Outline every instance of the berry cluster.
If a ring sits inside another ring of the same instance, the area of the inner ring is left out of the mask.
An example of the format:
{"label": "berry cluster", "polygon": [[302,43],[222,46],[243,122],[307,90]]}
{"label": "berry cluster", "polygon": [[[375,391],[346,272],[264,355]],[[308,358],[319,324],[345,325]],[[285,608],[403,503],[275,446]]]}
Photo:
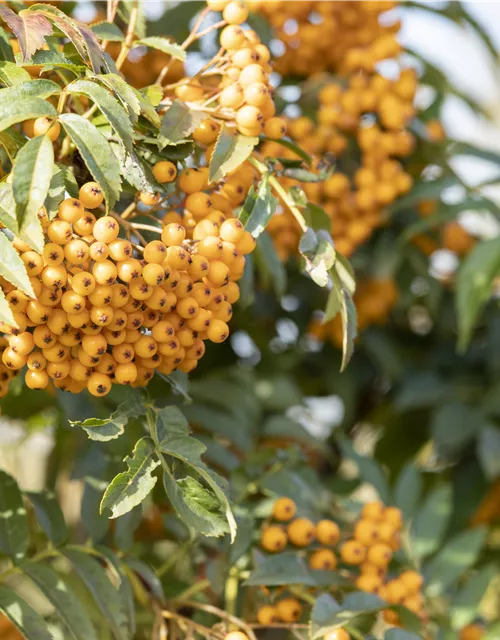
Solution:
{"label": "berry cluster", "polygon": [[[253,250],[256,242],[233,215],[231,204],[223,195],[217,194],[227,214],[215,208],[212,196],[198,189],[206,188],[206,172],[192,169],[179,175],[179,187],[187,193],[185,218],[174,211],[165,215],[160,239],[149,242],[142,248],[119,236],[121,219],[108,215],[98,216],[86,210],[99,208],[104,197],[98,183],[88,183],[81,187],[78,199],[68,198],[61,203],[56,217],[50,221],[43,209],[39,215],[47,241],[41,256],[16,238],[13,243],[26,267],[36,298],[31,299],[6,281],[0,282],[18,326],[0,326],[9,344],[2,352],[3,378],[0,393],[5,394],[9,376],[27,365],[25,381],[31,389],[44,389],[51,380],[57,388],[77,393],[86,388],[92,395],[105,396],[113,384],[146,385],[156,371],[166,375],[177,369],[187,372],[195,368],[205,349],[204,341],[221,342],[229,335],[228,323],[232,314],[231,306],[239,297],[237,281],[243,274],[245,255]],[[173,163],[161,161],[152,168],[156,179],[162,183],[175,181],[177,170]],[[157,204],[158,195],[139,193],[139,199],[148,206]]]}
{"label": "berry cluster", "polygon": [[263,133],[270,138],[278,139],[286,134],[286,123],[284,119],[275,116],[275,107],[272,97],[269,79],[271,54],[268,48],[262,44],[256,32],[252,30],[244,30],[241,26],[248,18],[249,10],[246,4],[238,0],[207,0],[208,6],[215,11],[222,11],[222,16],[227,25],[220,33],[220,46],[225,51],[224,64],[221,69],[220,93],[217,98],[219,106],[235,111],[235,118],[238,131],[244,135],[257,136]]}
{"label": "berry cluster", "polygon": [[380,21],[380,16],[395,7],[397,3],[393,0],[363,0],[356,2],[335,2],[284,0],[270,1],[264,0],[253,0],[252,8],[266,16],[273,27],[276,39],[282,43],[283,53],[276,57],[276,70],[283,75],[308,76],[318,72],[331,71],[351,71],[358,68],[371,72],[377,63],[398,53],[401,49],[396,37],[400,26],[399,22]]}
{"label": "berry cluster", "polygon": [[[420,591],[423,584],[423,577],[414,570],[406,570],[398,575],[389,569],[394,552],[400,549],[400,534],[403,524],[401,511],[394,507],[386,507],[380,502],[367,503],[363,508],[361,516],[355,523],[352,532],[346,537],[336,522],[326,519],[321,520],[315,524],[307,518],[296,517],[296,506],[293,500],[280,497],[273,505],[272,516],[276,524],[266,523],[262,528],[260,542],[263,549],[271,553],[282,552],[288,544],[303,550],[314,545],[308,556],[309,567],[314,570],[332,571],[338,568],[348,572],[358,590],[377,594],[390,605],[403,605],[425,619],[424,601]],[[258,610],[257,618],[261,624],[270,624],[274,622],[295,622],[301,617],[302,609],[301,603],[292,598],[286,598],[273,605],[265,605]],[[397,614],[390,608],[383,612],[386,623],[397,625],[399,621]],[[338,546],[337,554],[331,547]]]}

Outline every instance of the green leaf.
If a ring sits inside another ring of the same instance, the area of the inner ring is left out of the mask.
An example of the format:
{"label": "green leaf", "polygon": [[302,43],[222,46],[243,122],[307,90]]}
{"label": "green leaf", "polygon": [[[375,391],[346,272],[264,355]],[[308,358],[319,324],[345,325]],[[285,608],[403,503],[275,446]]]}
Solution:
{"label": "green leaf", "polygon": [[465,571],[475,563],[486,539],[487,531],[486,527],[480,527],[459,534],[452,538],[442,549],[424,568],[424,574],[427,583],[426,592],[430,597],[436,597],[441,595],[460,578]]}
{"label": "green leaf", "polygon": [[0,253],[1,257],[0,264],[0,275],[16,287],[24,292],[30,297],[35,298],[35,294],[26,271],[26,268],[18,253],[4,233],[0,232]]}
{"label": "green leaf", "polygon": [[53,637],[47,629],[47,622],[29,605],[12,590],[5,586],[0,585],[0,610],[16,627],[27,640],[53,640]]}
{"label": "green leaf", "polygon": [[500,430],[495,426],[486,424],[481,430],[477,442],[477,455],[485,475],[489,480],[493,480],[500,476]]}
{"label": "green leaf", "polygon": [[65,543],[68,537],[68,530],[60,507],[55,494],[50,492],[36,493],[25,493],[34,508],[37,521],[53,544],[59,546]]}
{"label": "green leaf", "polygon": [[289,149],[301,158],[306,161],[307,164],[311,165],[312,161],[312,157],[299,146],[293,142],[289,140],[284,139],[276,140],[272,140],[262,135],[261,139],[265,141],[269,141],[280,145]]}
{"label": "green leaf", "polygon": [[[227,488],[222,478],[206,466],[200,457],[205,451],[205,446],[190,435],[188,424],[184,416],[177,407],[165,407],[158,412],[156,426],[159,450],[181,461],[200,476],[208,485],[216,498],[220,512],[226,519],[233,540],[236,534],[236,524],[226,492]],[[200,497],[201,493],[198,487],[183,485],[184,500],[188,506],[193,506],[188,500],[189,496],[186,489],[196,489],[196,495]],[[203,495],[203,500],[207,497]],[[215,507],[209,511],[214,511]]]}
{"label": "green leaf", "polygon": [[44,71],[51,71],[55,69],[65,69],[79,75],[83,74],[86,67],[82,64],[76,64],[71,60],[65,56],[53,50],[38,50],[31,59],[26,62],[26,66],[37,65],[42,65]]}
{"label": "green leaf", "polygon": [[209,165],[209,184],[220,180],[227,174],[234,170],[238,167],[248,158],[259,141],[257,137],[250,137],[231,133],[227,126],[222,126]]}
{"label": "green leaf", "polygon": [[112,148],[119,160],[121,173],[127,182],[140,191],[144,191],[154,193],[164,191],[164,186],[158,183],[155,178],[149,165],[145,162],[133,151],[129,153],[119,144],[113,144]]}
{"label": "green leaf", "polygon": [[27,551],[29,543],[29,535],[28,522],[24,505],[22,495],[15,480],[11,476],[0,470],[0,550],[17,562],[23,558]]}
{"label": "green leaf", "polygon": [[411,549],[416,558],[422,558],[434,552],[440,545],[445,533],[452,511],[452,490],[450,485],[446,484],[435,489],[427,498],[423,505],[416,514],[410,533]]}
{"label": "green leaf", "polygon": [[57,213],[60,204],[65,196],[66,187],[64,167],[58,164],[54,165],[47,196],[44,203],[45,208],[46,208],[49,220],[53,219]]}
{"label": "green leaf", "polygon": [[138,117],[141,112],[141,103],[134,90],[125,80],[116,74],[111,73],[96,76],[97,79],[114,92],[116,96],[122,103],[126,109],[132,121],[136,122]]}
{"label": "green leaf", "polygon": [[482,601],[491,582],[497,574],[497,568],[495,564],[491,564],[481,568],[472,576],[467,581],[453,597],[449,608],[452,629],[459,630],[474,621]]}
{"label": "green leaf", "polygon": [[[13,193],[16,204],[16,213],[19,227],[22,231],[38,219],[38,211],[42,207],[47,196],[52,176],[54,161],[53,145],[48,136],[44,135],[33,138],[22,147],[17,156],[13,166],[13,179],[12,183]],[[43,247],[43,238],[38,235],[32,238],[31,246],[41,254]]]}
{"label": "green leaf", "polygon": [[336,614],[342,609],[339,604],[329,593],[324,593],[316,599],[311,612],[310,623],[310,636],[312,640],[328,633],[327,629],[331,628],[331,620],[335,619]]}
{"label": "green leaf", "polygon": [[13,62],[15,61],[14,54],[10,42],[9,33],[4,29],[0,27],[0,59],[4,61]]}
{"label": "green leaf", "polygon": [[438,453],[440,455],[451,458],[455,456],[477,435],[482,422],[482,417],[480,411],[461,403],[453,403],[451,404],[446,404],[438,408],[433,415],[431,425],[431,432],[432,436],[435,441]]}
{"label": "green leaf", "polygon": [[[140,105],[140,111],[143,116],[152,124],[156,127],[160,127],[161,122],[160,117],[156,111],[154,106],[151,102],[148,97],[136,89],[132,87],[131,88]],[[161,139],[159,136],[158,140],[160,143]]]}
{"label": "green leaf", "polygon": [[129,419],[137,417],[144,414],[145,410],[143,398],[141,394],[135,394],[116,408],[118,409],[108,418],[104,419],[94,418],[89,418],[83,421],[75,421],[69,420],[70,426],[83,428],[87,433],[91,440],[106,442],[110,440],[115,439],[122,435]]}
{"label": "green leaf", "polygon": [[344,439],[339,443],[344,456],[353,460],[358,466],[359,474],[362,480],[373,486],[376,490],[381,500],[385,504],[390,504],[390,489],[386,475],[376,460],[361,455],[356,452],[351,443]]}
{"label": "green leaf", "polygon": [[25,563],[22,567],[24,573],[33,581],[55,608],[56,615],[60,618],[67,630],[70,637],[74,640],[98,640],[95,630],[83,605],[80,600],[59,574],[51,568],[40,563]]}
{"label": "green leaf", "polygon": [[5,294],[0,286],[0,321],[5,323],[9,325],[17,327],[18,326],[15,320],[9,305],[5,297]]}
{"label": "green leaf", "polygon": [[315,230],[323,229],[328,231],[331,230],[331,220],[330,218],[323,208],[307,201],[303,214],[308,226]]}
{"label": "green leaf", "polygon": [[81,94],[90,98],[97,106],[116,132],[127,150],[131,151],[134,143],[133,138],[133,129],[129,118],[124,109],[109,91],[100,86],[96,83],[88,80],[77,80],[69,85],[66,89],[71,94]]}
{"label": "green leaf", "polygon": [[351,620],[362,615],[378,612],[386,607],[386,603],[373,593],[355,592],[346,595],[340,606],[328,593],[319,597],[314,606],[311,615],[311,637],[314,640],[327,634],[344,625]]}
{"label": "green leaf", "polygon": [[412,632],[394,627],[393,627],[385,631],[384,636],[384,640],[421,640],[422,636]]}
{"label": "green leaf", "polygon": [[446,176],[430,181],[422,182],[415,184],[409,194],[400,198],[392,205],[387,209],[392,215],[401,211],[415,207],[421,200],[432,200],[439,199],[443,191],[448,188],[457,185],[457,179],[451,176]]}
{"label": "green leaf", "polygon": [[30,97],[48,98],[61,92],[61,87],[56,83],[50,80],[44,79],[31,79],[28,81],[19,83],[5,89],[0,90],[0,100],[13,100],[11,101],[23,100]]}
{"label": "green leaf", "polygon": [[253,254],[254,260],[264,284],[264,286],[273,288],[278,297],[285,294],[287,282],[287,273],[276,251],[271,236],[264,230],[257,239],[256,249]]}
{"label": "green leaf", "polygon": [[173,58],[182,61],[186,60],[186,51],[179,45],[170,41],[166,38],[157,36],[151,36],[134,41],[134,47],[142,45],[158,50],[169,55]]}
{"label": "green leaf", "polygon": [[175,99],[172,104],[165,112],[161,122],[159,144],[159,148],[162,149],[168,145],[175,145],[185,141],[188,137],[200,123],[204,116],[199,112],[194,112],[182,101]]}
{"label": "green leaf", "polygon": [[91,25],[91,29],[98,39],[102,40],[120,42],[124,40],[125,36],[116,24],[104,21]]}
{"label": "green leaf", "polygon": [[128,512],[135,506],[141,503],[150,492],[158,479],[151,474],[161,463],[153,458],[153,451],[149,438],[143,437],[136,443],[132,456],[128,456],[123,460],[128,465],[128,470],[117,475],[107,488],[103,496],[100,507],[101,514],[108,507],[112,513],[111,518],[116,518]]}
{"label": "green leaf", "polygon": [[419,470],[411,463],[407,463],[402,469],[399,474],[394,489],[394,505],[402,511],[404,520],[407,521],[412,518],[421,496],[422,490],[422,476]]}
{"label": "green leaf", "polygon": [[267,557],[251,572],[249,577],[245,580],[244,585],[249,586],[261,585],[268,586],[278,586],[294,584],[315,585],[314,579],[303,559],[299,557],[293,552],[285,552]]}
{"label": "green leaf", "polygon": [[99,561],[88,554],[75,548],[68,548],[63,552],[65,557],[69,560],[73,567],[92,595],[103,616],[107,622],[116,640],[126,640],[129,636],[127,629],[127,621],[118,590],[114,586],[109,579]]}
{"label": "green leaf", "polygon": [[11,162],[13,162],[16,155],[20,148],[26,143],[26,139],[18,132],[14,128],[10,128],[1,132],[0,133],[0,144],[5,150]]}
{"label": "green leaf", "polygon": [[500,271],[500,238],[497,237],[477,244],[467,257],[459,269],[457,279],[455,305],[457,317],[459,338],[458,342],[461,352],[465,350],[472,336],[473,329],[484,306],[491,296],[493,281]]}
{"label": "green leaf", "polygon": [[45,43],[45,36],[52,35],[52,26],[44,16],[23,10],[16,14],[7,5],[0,5],[0,16],[7,24],[11,28],[17,39],[23,55],[23,59],[27,60],[34,54],[36,50],[41,49]]}
{"label": "green leaf", "polygon": [[119,198],[121,189],[120,168],[108,142],[96,128],[86,119],[76,114],[61,114],[60,119],[67,133],[75,144],[87,167],[94,178],[102,187],[106,200],[106,211],[112,209]]}
{"label": "green leaf", "polygon": [[313,281],[321,287],[325,287],[329,282],[329,277],[328,273],[335,261],[335,251],[330,233],[324,230],[320,230],[316,232],[311,228],[307,228],[300,239],[299,246],[299,251],[305,260],[305,269]]}
{"label": "green leaf", "polygon": [[2,93],[11,89],[0,90],[0,132],[15,124],[22,122],[29,119],[34,119],[41,116],[56,117],[56,111],[53,105],[40,97],[30,97],[17,100],[13,103],[11,96]]}
{"label": "green leaf", "polygon": [[30,75],[26,70],[18,66],[14,62],[4,61],[0,61],[0,80],[8,86],[16,85],[25,82],[30,81]]}
{"label": "green leaf", "polygon": [[268,180],[268,175],[262,177],[257,189],[252,186],[240,212],[238,217],[248,231],[256,238],[264,231],[271,217],[275,211],[278,203],[277,199],[272,193]]}
{"label": "green leaf", "polygon": [[357,335],[357,315],[355,306],[350,292],[342,282],[336,270],[331,270],[331,276],[334,288],[337,292],[340,303],[340,310],[342,322],[343,334],[341,371],[344,371],[354,352],[354,341]]}
{"label": "green leaf", "polygon": [[98,550],[106,560],[108,565],[114,576],[114,582],[118,582],[118,590],[122,608],[126,619],[126,627],[133,639],[136,631],[134,594],[130,580],[126,572],[126,568],[120,557],[108,547],[99,547]]}

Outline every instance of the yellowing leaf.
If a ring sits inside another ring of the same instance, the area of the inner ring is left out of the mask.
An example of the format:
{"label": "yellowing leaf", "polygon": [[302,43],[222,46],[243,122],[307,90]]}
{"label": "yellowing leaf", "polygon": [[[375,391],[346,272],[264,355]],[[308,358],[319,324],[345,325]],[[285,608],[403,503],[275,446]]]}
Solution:
{"label": "yellowing leaf", "polygon": [[17,38],[23,55],[23,62],[27,60],[38,50],[42,48],[45,43],[45,36],[52,35],[52,27],[49,21],[42,15],[23,10],[16,14],[7,6],[3,4],[0,7],[0,16],[12,30]]}

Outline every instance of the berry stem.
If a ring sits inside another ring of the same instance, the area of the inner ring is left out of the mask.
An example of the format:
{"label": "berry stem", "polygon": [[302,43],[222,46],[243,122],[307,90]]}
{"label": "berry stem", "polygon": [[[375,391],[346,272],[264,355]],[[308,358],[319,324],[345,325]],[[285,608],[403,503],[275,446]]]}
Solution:
{"label": "berry stem", "polygon": [[214,615],[242,629],[249,636],[250,640],[257,640],[251,626],[236,616],[213,605],[196,602],[197,601],[176,599],[175,602],[181,606],[197,609]]}
{"label": "berry stem", "polygon": [[116,66],[118,70],[119,70],[125,61],[132,46],[135,33],[135,29],[138,17],[139,11],[139,0],[133,0],[133,3],[130,15],[130,20],[127,31],[126,36],[119,54],[116,61]]}

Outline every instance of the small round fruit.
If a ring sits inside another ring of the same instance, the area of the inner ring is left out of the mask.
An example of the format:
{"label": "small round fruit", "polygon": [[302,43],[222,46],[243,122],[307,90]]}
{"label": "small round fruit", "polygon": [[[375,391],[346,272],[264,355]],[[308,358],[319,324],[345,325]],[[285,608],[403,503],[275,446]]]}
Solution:
{"label": "small round fruit", "polygon": [[113,241],[118,237],[119,229],[119,224],[112,216],[104,216],[97,220],[94,225],[92,230],[92,234],[97,241],[108,244]]}
{"label": "small round fruit", "polygon": [[367,561],[377,566],[384,567],[388,565],[391,560],[392,556],[392,550],[390,546],[384,543],[376,543],[368,549],[366,557]]}
{"label": "small round fruit", "polygon": [[286,547],[288,540],[286,533],[279,525],[272,525],[262,530],[261,537],[261,545],[266,551],[273,552],[277,552],[281,551]]}
{"label": "small round fruit", "polygon": [[155,205],[160,201],[161,195],[158,193],[140,192],[139,197],[140,202],[147,206],[151,207]]}
{"label": "small round fruit", "polygon": [[351,540],[346,542],[342,545],[340,554],[343,561],[348,564],[354,565],[358,565],[364,562],[366,555],[366,550],[364,546],[355,540]]}
{"label": "small round fruit", "polygon": [[286,497],[282,497],[274,502],[272,514],[275,519],[281,521],[289,521],[295,516],[296,512],[296,506],[295,502],[291,499]]}
{"label": "small round fruit", "polygon": [[249,640],[248,636],[244,633],[240,631],[232,631],[225,635],[224,640]]}
{"label": "small round fruit", "polygon": [[38,136],[47,135],[49,139],[53,142],[59,137],[60,131],[60,124],[53,118],[45,116],[40,117],[35,119],[33,126],[33,130],[34,136]]}
{"label": "small round fruit", "polygon": [[88,379],[87,384],[87,388],[89,392],[93,395],[97,397],[102,397],[108,394],[111,389],[111,380],[109,376],[105,374],[94,372]]}
{"label": "small round fruit", "polygon": [[160,183],[168,183],[172,182],[176,179],[177,173],[177,169],[175,164],[169,161],[160,161],[155,164],[152,169],[153,174],[156,180]]}
{"label": "small round fruit", "polygon": [[466,626],[461,629],[459,635],[459,640],[481,640],[485,634],[485,630],[483,626],[479,624],[475,623]]}
{"label": "small round fruit", "polygon": [[83,184],[79,191],[79,198],[85,208],[91,209],[95,209],[103,202],[104,196],[103,191],[100,185],[96,182],[90,182]]}
{"label": "small round fruit", "polygon": [[264,134],[269,138],[273,140],[278,140],[285,136],[287,132],[287,125],[284,119],[277,117],[272,117],[265,122],[264,129]]}
{"label": "small round fruit", "polygon": [[299,601],[293,598],[286,598],[279,601],[276,605],[276,610],[279,617],[283,622],[291,623],[296,622],[300,619],[302,612],[302,607]]}
{"label": "small round fruit", "polygon": [[312,521],[306,518],[297,518],[288,525],[287,530],[288,537],[291,543],[299,547],[305,547],[312,543],[315,537],[315,527]]}
{"label": "small round fruit", "polygon": [[350,636],[348,632],[341,628],[340,628],[330,632],[323,637],[323,640],[350,640]]}
{"label": "small round fruit", "polygon": [[245,22],[248,17],[249,11],[245,3],[237,0],[229,2],[223,10],[223,19],[230,25],[239,25]]}
{"label": "small round fruit", "polygon": [[383,520],[384,506],[381,502],[376,501],[365,504],[362,510],[362,518],[370,521],[377,522]]}
{"label": "small round fruit", "polygon": [[407,589],[409,594],[413,594],[419,591],[423,585],[424,581],[423,576],[416,571],[411,570],[407,570],[402,573],[398,578],[403,582]]}
{"label": "small round fruit", "polygon": [[337,560],[335,554],[329,549],[321,549],[314,552],[311,556],[309,560],[309,565],[311,569],[318,570],[325,570],[330,571],[334,570],[337,564]]}
{"label": "small round fruit", "polygon": [[36,390],[41,390],[46,388],[49,382],[49,376],[45,370],[28,370],[25,375],[25,381],[28,388]]}
{"label": "small round fruit", "polygon": [[273,624],[279,621],[279,618],[275,607],[270,605],[264,605],[258,609],[257,614],[257,619],[259,624],[266,625]]}
{"label": "small round fruit", "polygon": [[325,519],[318,522],[315,530],[317,539],[321,544],[326,545],[335,545],[340,539],[340,529],[338,525],[334,522],[330,520]]}
{"label": "small round fruit", "polygon": [[356,587],[362,591],[370,593],[374,593],[378,590],[382,583],[381,577],[371,574],[361,574],[356,580]]}

